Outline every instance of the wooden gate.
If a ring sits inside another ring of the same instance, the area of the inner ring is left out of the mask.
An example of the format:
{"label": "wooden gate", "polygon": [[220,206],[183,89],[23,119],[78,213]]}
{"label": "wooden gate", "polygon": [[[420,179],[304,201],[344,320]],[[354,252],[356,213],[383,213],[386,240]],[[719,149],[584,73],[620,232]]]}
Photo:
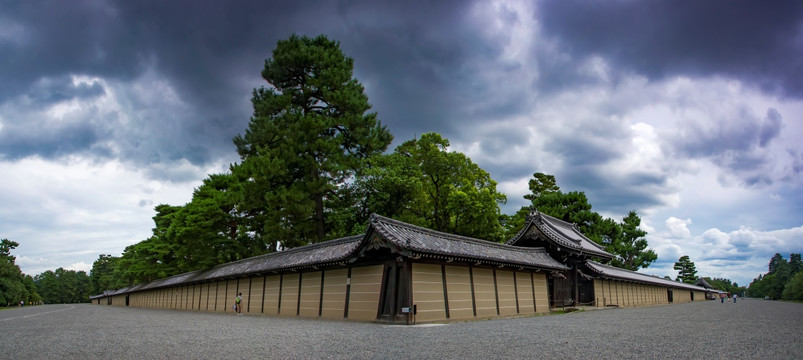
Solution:
{"label": "wooden gate", "polygon": [[567,278],[549,278],[549,284],[552,290],[550,293],[550,306],[552,308],[569,306],[573,305],[573,301],[572,297],[573,289],[572,281]]}

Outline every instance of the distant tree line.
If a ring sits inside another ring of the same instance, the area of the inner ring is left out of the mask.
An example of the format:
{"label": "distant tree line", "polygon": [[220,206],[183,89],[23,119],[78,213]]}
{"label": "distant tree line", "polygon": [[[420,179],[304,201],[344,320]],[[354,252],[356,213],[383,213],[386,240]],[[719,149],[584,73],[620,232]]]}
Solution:
{"label": "distant tree line", "polygon": [[17,247],[19,243],[3,238],[0,242],[0,307],[19,305],[22,301],[26,304],[33,303],[37,303],[42,300],[36,289],[33,278],[29,275],[24,275],[15,263],[16,257],[11,255],[11,251]]}
{"label": "distant tree line", "polygon": [[767,298],[775,300],[784,300],[803,301],[803,268],[803,262],[801,262],[801,254],[797,253],[790,254],[789,260],[785,259],[777,252],[770,260],[767,273],[760,275],[751,282],[746,292],[748,296],[762,298]]}
{"label": "distant tree line", "polygon": [[22,273],[20,269],[15,263],[16,257],[11,255],[11,251],[17,247],[19,243],[3,238],[0,242],[0,306],[12,306],[44,303],[48,304],[57,303],[75,303],[88,302],[90,294],[94,291],[89,276],[83,271],[66,270],[60,267],[54,271],[49,270],[33,277]]}
{"label": "distant tree line", "polygon": [[89,276],[83,271],[67,270],[59,268],[54,271],[48,270],[35,276],[34,280],[37,290],[41,296],[43,301],[48,304],[59,303],[78,303],[89,302],[89,296],[93,294],[93,288]]}
{"label": "distant tree line", "polygon": [[714,278],[704,277],[703,279],[715,288],[726,292],[732,294],[737,294],[741,295],[745,294],[746,287],[737,285],[739,284],[731,281],[731,280],[723,278]]}

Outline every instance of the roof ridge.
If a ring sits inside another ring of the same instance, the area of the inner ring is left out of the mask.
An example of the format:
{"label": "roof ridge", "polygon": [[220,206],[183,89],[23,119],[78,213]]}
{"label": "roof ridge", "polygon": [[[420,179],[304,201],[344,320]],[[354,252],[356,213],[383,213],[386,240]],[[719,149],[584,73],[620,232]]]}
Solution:
{"label": "roof ridge", "polygon": [[670,279],[666,279],[662,277],[655,275],[641,273],[637,271],[621,268],[606,264],[599,263],[592,260],[587,260],[587,262],[592,264],[592,265],[630,273],[645,277],[649,277],[664,283],[668,285],[668,283],[672,283],[678,287],[687,289],[692,288],[705,291],[709,289],[692,284],[682,282],[674,281]]}
{"label": "roof ridge", "polygon": [[359,238],[363,238],[365,234],[360,235],[354,235],[325,241],[318,243],[310,244],[289,249],[250,257],[220,264],[204,269],[198,269],[148,281],[113,290],[108,290],[115,292],[127,291],[136,287],[142,286],[153,285],[160,286],[161,284],[169,282],[169,280],[181,277],[192,278],[196,276],[205,274],[241,263],[291,254],[298,252],[312,250],[319,248],[323,248],[353,241]]}
{"label": "roof ridge", "polygon": [[[565,239],[575,244],[580,244],[580,240],[575,240],[567,236],[561,229],[557,229],[556,227],[562,225],[570,229],[574,232],[583,236],[583,237],[587,237],[576,229],[576,223],[570,223],[561,219],[539,212],[538,215],[544,217],[548,217],[550,221],[543,221],[548,225],[554,229],[552,230],[559,232],[563,235]],[[558,224],[553,223],[558,221]]]}
{"label": "roof ridge", "polygon": [[219,267],[226,266],[252,260],[266,258],[276,256],[280,256],[283,254],[291,254],[297,252],[305,251],[318,248],[333,246],[346,242],[353,241],[357,238],[361,238],[365,236],[365,234],[358,235],[353,235],[324,241],[317,243],[309,244],[288,249],[254,256],[220,264],[214,266],[208,269],[195,270],[195,271],[210,270],[215,269]]}
{"label": "roof ridge", "polygon": [[506,243],[500,243],[488,240],[469,237],[467,236],[448,233],[426,228],[416,225],[407,223],[373,213],[371,215],[371,222],[375,219],[392,224],[396,226],[404,227],[417,232],[433,235],[437,235],[451,240],[484,245],[494,246],[510,250],[514,250],[524,252],[540,252],[547,253],[543,247],[528,248],[510,245]]}

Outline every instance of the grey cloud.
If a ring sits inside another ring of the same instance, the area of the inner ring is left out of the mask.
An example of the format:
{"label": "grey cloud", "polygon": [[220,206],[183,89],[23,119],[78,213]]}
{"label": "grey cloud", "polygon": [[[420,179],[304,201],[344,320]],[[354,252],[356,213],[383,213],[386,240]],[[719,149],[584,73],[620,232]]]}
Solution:
{"label": "grey cloud", "polygon": [[[501,110],[514,111],[517,98],[507,99],[507,103],[487,103],[495,88],[477,78],[477,73],[483,69],[473,67],[495,58],[502,49],[502,44],[484,41],[478,28],[462,20],[467,4],[443,2],[433,3],[425,9],[402,2],[376,4],[372,2],[341,8],[341,15],[345,22],[348,36],[343,42],[344,51],[355,58],[357,78],[369,86],[371,101],[383,122],[389,124],[398,141],[403,141],[423,132],[453,133],[480,117]],[[382,84],[371,88],[371,84]],[[381,22],[373,19],[384,18]]]}
{"label": "grey cloud", "polygon": [[31,86],[29,91],[24,95],[35,102],[32,106],[46,106],[55,103],[72,99],[88,99],[95,98],[105,93],[104,89],[102,85],[97,82],[92,82],[91,84],[83,83],[74,84],[70,75],[62,75],[54,78],[40,79]]}
{"label": "grey cloud", "polygon": [[[0,133],[0,158],[5,158],[9,160],[14,160],[33,155],[40,155],[46,158],[58,157],[74,153],[85,152],[93,148],[100,136],[90,124],[68,124],[63,126],[40,128],[35,131],[19,126],[5,125]],[[108,154],[108,149],[103,148],[99,153]]]}
{"label": "grey cloud", "polygon": [[605,118],[606,114],[602,113],[593,118],[565,119],[556,119],[550,120],[561,123],[559,130],[548,133],[549,138],[546,142],[545,148],[551,153],[561,156],[567,164],[574,166],[594,165],[603,164],[623,157],[630,145],[631,133],[624,125],[617,120],[610,120]]}
{"label": "grey cloud", "polygon": [[569,137],[554,137],[548,141],[547,149],[551,152],[560,156],[565,159],[566,163],[576,167],[606,163],[619,158],[623,155],[615,142],[605,143],[595,143],[594,139],[571,136]]}
{"label": "grey cloud", "polygon": [[95,82],[88,84],[82,83],[74,84],[70,76],[64,75],[50,79],[40,79],[30,86],[23,95],[17,97],[5,106],[7,113],[2,113],[2,127],[0,131],[0,157],[13,160],[33,155],[39,155],[46,158],[51,158],[81,152],[93,152],[100,156],[110,156],[109,149],[97,143],[109,132],[104,128],[100,128],[94,125],[96,118],[101,115],[93,108],[64,110],[62,114],[51,115],[41,112],[51,105],[73,99],[79,99],[91,101],[104,93],[103,87]]}
{"label": "grey cloud", "polygon": [[653,174],[636,173],[620,173],[602,164],[598,166],[569,167],[562,170],[555,176],[562,191],[584,191],[597,212],[602,209],[625,215],[630,210],[640,211],[644,209],[663,204],[664,200],[660,197],[674,190],[666,185],[668,175],[661,176]]}
{"label": "grey cloud", "polygon": [[136,74],[140,58],[127,47],[131,40],[119,25],[119,20],[112,6],[103,2],[54,3],[47,6],[33,2],[5,2],[4,7],[5,15],[17,21],[23,38],[13,42],[0,42],[0,53],[13,55],[0,57],[0,76],[4,84],[0,89],[0,103],[21,94],[41,77],[58,78],[70,73],[80,73],[98,75],[113,75],[118,78],[126,79]]}
{"label": "grey cloud", "polygon": [[766,147],[771,140],[779,135],[781,130],[782,124],[782,116],[777,110],[773,108],[769,108],[767,111],[767,121],[763,124],[761,126],[759,134],[759,147]]}
{"label": "grey cloud", "polygon": [[783,125],[781,113],[772,108],[768,109],[766,117],[762,119],[754,115],[747,108],[740,108],[735,113],[719,118],[714,118],[705,124],[701,124],[699,119],[691,119],[681,120],[674,135],[667,138],[672,152],[683,157],[710,159],[714,163],[739,175],[745,183],[750,186],[769,184],[773,182],[772,176],[763,170],[772,166],[774,161],[773,157],[766,148],[771,141],[779,136]]}
{"label": "grey cloud", "polygon": [[479,144],[481,151],[486,154],[497,154],[502,153],[510,149],[511,147],[525,145],[530,142],[528,132],[524,129],[512,127],[505,127],[484,132]]}
{"label": "grey cloud", "polygon": [[515,180],[532,177],[533,173],[538,171],[533,165],[526,161],[521,161],[527,159],[515,159],[493,158],[496,156],[489,156],[488,158],[480,160],[471,159],[482,168],[490,173],[495,181],[499,182]]}
{"label": "grey cloud", "polygon": [[546,35],[560,40],[562,49],[578,60],[593,55],[600,55],[614,62],[617,67],[628,68],[654,79],[680,74],[692,76],[726,75],[758,83],[770,92],[778,90],[787,95],[797,97],[803,96],[803,79],[797,59],[803,58],[803,3],[791,1],[771,2],[735,1],[676,2],[670,1],[630,1],[600,2],[553,0],[539,3],[537,13]]}
{"label": "grey cloud", "polygon": [[803,153],[801,153],[796,149],[789,148],[791,149],[787,149],[787,155],[792,158],[791,163],[790,175],[798,175],[803,173]]}
{"label": "grey cloud", "polygon": [[[207,2],[102,1],[76,4],[58,3],[44,8],[32,3],[16,4],[8,9],[9,14],[19,19],[27,38],[17,43],[0,42],[0,51],[13,49],[14,57],[0,57],[0,77],[6,85],[0,92],[0,104],[21,94],[20,90],[43,78],[64,78],[65,74],[85,74],[124,84],[135,80],[151,69],[173,87],[188,106],[185,111],[169,114],[167,122],[182,123],[169,138],[170,145],[138,138],[143,135],[135,128],[129,134],[132,138],[116,140],[147,147],[130,154],[134,162],[147,163],[154,153],[161,159],[173,160],[183,157],[196,164],[202,164],[222,153],[234,153],[231,138],[245,130],[251,110],[248,100],[252,88],[266,84],[259,77],[264,60],[268,58],[277,41],[295,33],[313,36],[324,33],[341,42],[345,53],[357,62],[356,76],[364,83],[382,84],[370,89],[369,97],[375,109],[401,142],[425,131],[446,132],[462,124],[467,114],[461,111],[461,100],[481,98],[487,94],[469,91],[455,96],[451,90],[472,80],[470,70],[460,69],[462,59],[481,57],[498,50],[498,45],[476,40],[478,30],[460,21],[467,6],[443,2],[424,5],[414,2],[328,2],[316,4],[277,1],[225,3]],[[50,101],[90,95],[99,89],[92,87],[84,92],[53,93]],[[150,119],[154,123],[166,120]],[[484,89],[481,83],[475,89]]]}

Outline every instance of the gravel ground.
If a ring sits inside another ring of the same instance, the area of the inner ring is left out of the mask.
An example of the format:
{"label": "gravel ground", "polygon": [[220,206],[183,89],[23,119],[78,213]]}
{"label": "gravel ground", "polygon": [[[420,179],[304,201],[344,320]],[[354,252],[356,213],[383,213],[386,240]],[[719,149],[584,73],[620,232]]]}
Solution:
{"label": "gravel ground", "polygon": [[83,304],[28,307],[0,311],[0,359],[84,359],[90,357],[132,359],[382,359],[389,358],[444,359],[552,358],[571,359],[652,359],[661,358],[684,359],[803,359],[803,304],[746,299],[740,299],[737,304],[714,301],[651,307],[596,310],[554,315],[443,324],[407,326],[247,315],[142,309]]}

